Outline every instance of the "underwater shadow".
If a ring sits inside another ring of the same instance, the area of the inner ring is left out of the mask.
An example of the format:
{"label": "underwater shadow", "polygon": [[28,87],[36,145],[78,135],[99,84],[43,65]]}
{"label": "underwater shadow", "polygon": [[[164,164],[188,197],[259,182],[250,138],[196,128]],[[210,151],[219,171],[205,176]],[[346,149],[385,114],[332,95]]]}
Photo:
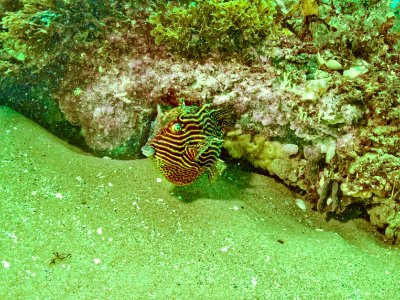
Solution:
{"label": "underwater shadow", "polygon": [[207,176],[202,176],[195,182],[189,186],[175,187],[172,190],[173,193],[180,201],[188,203],[203,198],[219,200],[227,200],[237,198],[249,185],[251,178],[251,173],[244,171],[241,167],[233,165],[227,165],[227,167],[223,174],[213,183],[209,183]]}
{"label": "underwater shadow", "polygon": [[367,221],[370,221],[370,217],[367,211],[367,208],[361,203],[353,203],[349,205],[348,205],[344,211],[339,213],[333,212],[327,212],[326,217],[326,221],[330,221],[332,219],[336,220],[342,223],[346,223],[352,220],[357,219],[363,219]]}

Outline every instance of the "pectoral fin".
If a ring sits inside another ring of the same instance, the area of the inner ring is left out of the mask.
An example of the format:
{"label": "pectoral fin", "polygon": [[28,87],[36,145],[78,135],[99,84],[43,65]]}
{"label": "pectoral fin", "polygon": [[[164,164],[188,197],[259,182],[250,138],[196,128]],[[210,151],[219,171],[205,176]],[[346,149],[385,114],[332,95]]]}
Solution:
{"label": "pectoral fin", "polygon": [[214,143],[221,143],[222,145],[223,140],[211,136],[207,136],[205,139],[195,145],[190,145],[192,146],[187,147],[186,152],[187,150],[188,155],[193,161],[197,161],[204,152]]}

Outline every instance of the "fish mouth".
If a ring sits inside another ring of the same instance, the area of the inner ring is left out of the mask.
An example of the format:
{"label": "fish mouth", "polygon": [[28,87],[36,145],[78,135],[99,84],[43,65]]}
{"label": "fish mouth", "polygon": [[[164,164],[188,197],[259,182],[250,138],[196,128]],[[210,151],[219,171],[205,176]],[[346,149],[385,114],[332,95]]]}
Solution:
{"label": "fish mouth", "polygon": [[147,157],[152,157],[155,153],[155,149],[147,145],[146,145],[141,148],[141,150],[142,154]]}

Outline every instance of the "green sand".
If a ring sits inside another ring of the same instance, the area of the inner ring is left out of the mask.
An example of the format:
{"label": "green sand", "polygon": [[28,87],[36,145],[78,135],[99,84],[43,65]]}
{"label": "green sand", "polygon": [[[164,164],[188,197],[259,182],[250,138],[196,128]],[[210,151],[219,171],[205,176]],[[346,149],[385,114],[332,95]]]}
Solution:
{"label": "green sand", "polygon": [[302,211],[295,203],[290,191],[268,177],[247,173],[230,166],[221,179],[211,185],[203,178],[194,185],[184,188],[176,188],[164,180],[157,180],[160,176],[150,160],[120,161],[91,157],[60,140],[26,118],[5,107],[0,107],[0,262],[0,299],[84,299],[103,298],[124,299],[171,298],[196,299],[400,299],[400,251],[381,244],[364,220],[356,220],[344,223],[333,220],[326,222],[323,215],[310,211]]}

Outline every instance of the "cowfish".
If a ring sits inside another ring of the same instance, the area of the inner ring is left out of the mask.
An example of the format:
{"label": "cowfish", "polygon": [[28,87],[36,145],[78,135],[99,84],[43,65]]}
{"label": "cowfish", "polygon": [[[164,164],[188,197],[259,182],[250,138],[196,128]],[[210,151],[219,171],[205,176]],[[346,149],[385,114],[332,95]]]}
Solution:
{"label": "cowfish", "polygon": [[177,186],[183,186],[191,184],[203,174],[208,172],[208,178],[210,182],[215,181],[222,173],[226,167],[225,163],[219,158],[223,142],[223,132],[221,124],[224,113],[223,109],[214,108],[209,104],[205,104],[201,106],[186,106],[183,102],[178,106],[166,112],[162,112],[160,106],[158,106],[158,114],[154,123],[154,129],[146,145],[142,147],[142,153],[146,156],[152,158],[158,168],[166,179]]}

